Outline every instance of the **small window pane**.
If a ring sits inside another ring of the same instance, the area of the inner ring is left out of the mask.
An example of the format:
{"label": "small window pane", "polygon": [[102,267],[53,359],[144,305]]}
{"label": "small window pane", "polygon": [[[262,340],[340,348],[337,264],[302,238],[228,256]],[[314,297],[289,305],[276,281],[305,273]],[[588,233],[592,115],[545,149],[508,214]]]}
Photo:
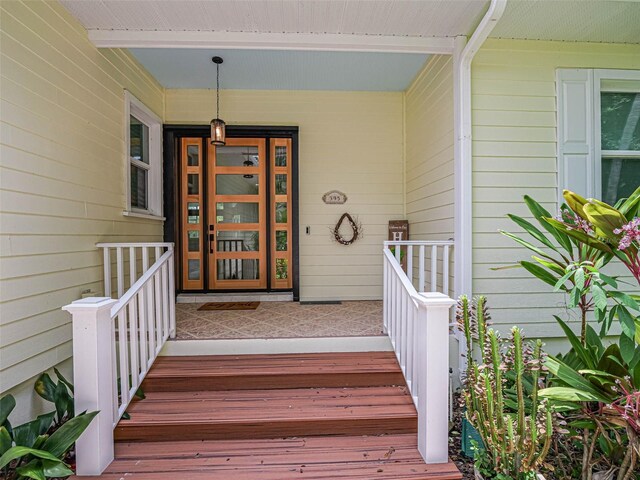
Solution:
{"label": "small window pane", "polygon": [[287,193],[287,175],[285,174],[276,174],[275,177],[275,193],[279,195],[286,195]]}
{"label": "small window pane", "polygon": [[218,146],[216,149],[216,165],[220,166],[239,167],[257,167],[259,163],[258,147],[254,146]]}
{"label": "small window pane", "polygon": [[640,158],[602,158],[602,200],[610,205],[614,205],[619,200],[630,196],[640,184]]}
{"label": "small window pane", "polygon": [[200,219],[199,202],[188,202],[187,207],[187,222],[191,224],[196,224],[200,223],[199,219]]}
{"label": "small window pane", "polygon": [[259,259],[219,259],[217,262],[217,280],[255,280],[259,279]]}
{"label": "small window pane", "polygon": [[275,207],[275,219],[276,223],[287,223],[288,214],[287,213],[287,203],[281,202],[276,202]]}
{"label": "small window pane", "polygon": [[199,164],[199,146],[197,145],[188,145],[187,148],[187,162],[188,166],[198,166]]}
{"label": "small window pane", "polygon": [[640,93],[601,92],[601,146],[602,150],[640,150]]}
{"label": "small window pane", "polygon": [[257,195],[259,192],[259,175],[242,175],[218,174],[216,177],[216,193],[219,195]]}
{"label": "small window pane", "polygon": [[149,165],[149,128],[133,116],[130,116],[130,144],[129,146],[131,159],[143,162]]}
{"label": "small window pane", "polygon": [[287,231],[276,231],[276,251],[286,251],[288,250]]}
{"label": "small window pane", "polygon": [[131,165],[131,170],[130,174],[131,178],[131,207],[146,210],[148,209],[148,174],[147,170]]}
{"label": "small window pane", "polygon": [[188,230],[188,251],[191,252],[196,252],[200,251],[199,236],[200,232],[198,231],[194,231],[190,230],[189,232]]}
{"label": "small window pane", "polygon": [[187,182],[188,194],[189,195],[198,195],[199,193],[199,175],[197,174],[188,174]]}
{"label": "small window pane", "polygon": [[276,258],[276,279],[282,280],[283,279],[287,279],[288,277],[288,263],[287,259],[280,258]]}
{"label": "small window pane", "polygon": [[278,167],[286,167],[287,165],[287,147],[285,146],[276,146],[275,149],[275,165]]}
{"label": "small window pane", "polygon": [[216,214],[218,223],[259,223],[259,203],[238,202],[236,203],[228,202],[216,203]]}
{"label": "small window pane", "polygon": [[188,262],[188,279],[191,280],[199,280],[200,278],[200,260],[196,259],[189,259]]}
{"label": "small window pane", "polygon": [[259,231],[218,231],[217,238],[217,250],[222,252],[237,251],[259,251]]}

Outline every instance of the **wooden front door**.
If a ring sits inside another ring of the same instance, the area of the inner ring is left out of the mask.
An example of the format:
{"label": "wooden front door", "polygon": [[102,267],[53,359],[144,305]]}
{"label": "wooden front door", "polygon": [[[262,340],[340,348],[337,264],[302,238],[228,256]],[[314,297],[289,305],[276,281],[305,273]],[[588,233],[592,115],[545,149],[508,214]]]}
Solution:
{"label": "wooden front door", "polygon": [[265,139],[255,138],[243,138],[241,139],[227,139],[226,145],[216,147],[209,144],[209,163],[208,188],[209,192],[208,217],[209,251],[208,255],[209,273],[209,290],[232,289],[263,289],[267,287],[266,263],[267,255],[267,192]]}
{"label": "wooden front door", "polygon": [[291,290],[293,286],[293,208],[292,140],[288,138],[257,137],[253,138],[228,138],[225,146],[211,146],[209,139],[201,137],[182,137],[180,148],[180,232],[182,276],[182,291],[259,290]]}

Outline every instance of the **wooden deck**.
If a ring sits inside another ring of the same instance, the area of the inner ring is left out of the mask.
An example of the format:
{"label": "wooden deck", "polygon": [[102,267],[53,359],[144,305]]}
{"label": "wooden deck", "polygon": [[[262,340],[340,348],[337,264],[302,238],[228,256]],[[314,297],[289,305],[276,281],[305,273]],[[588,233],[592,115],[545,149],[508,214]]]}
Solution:
{"label": "wooden deck", "polygon": [[417,415],[392,352],[367,353],[188,357],[160,357],[143,384],[147,399],[133,402],[128,409],[130,420],[121,420],[116,429],[116,459],[99,479],[131,478],[135,480],[192,479],[284,480],[293,479],[460,479],[460,475],[454,464],[425,465],[417,450]]}

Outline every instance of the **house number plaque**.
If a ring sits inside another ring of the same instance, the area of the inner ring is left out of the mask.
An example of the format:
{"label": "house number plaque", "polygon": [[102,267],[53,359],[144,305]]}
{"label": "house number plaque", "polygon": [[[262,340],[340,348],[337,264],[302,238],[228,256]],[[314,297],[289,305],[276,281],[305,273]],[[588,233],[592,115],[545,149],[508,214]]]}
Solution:
{"label": "house number plaque", "polygon": [[347,195],[337,190],[333,190],[328,192],[323,195],[322,199],[325,204],[342,204],[346,203],[347,199]]}

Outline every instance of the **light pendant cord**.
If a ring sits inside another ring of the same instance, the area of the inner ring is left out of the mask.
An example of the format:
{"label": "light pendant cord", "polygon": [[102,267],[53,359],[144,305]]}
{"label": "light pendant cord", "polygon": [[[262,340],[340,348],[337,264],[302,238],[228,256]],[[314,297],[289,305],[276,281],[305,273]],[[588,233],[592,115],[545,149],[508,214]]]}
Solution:
{"label": "light pendant cord", "polygon": [[219,106],[220,102],[219,97],[219,65],[217,62],[216,66],[217,72],[217,85],[216,92],[217,96],[216,105],[216,118],[219,118]]}

